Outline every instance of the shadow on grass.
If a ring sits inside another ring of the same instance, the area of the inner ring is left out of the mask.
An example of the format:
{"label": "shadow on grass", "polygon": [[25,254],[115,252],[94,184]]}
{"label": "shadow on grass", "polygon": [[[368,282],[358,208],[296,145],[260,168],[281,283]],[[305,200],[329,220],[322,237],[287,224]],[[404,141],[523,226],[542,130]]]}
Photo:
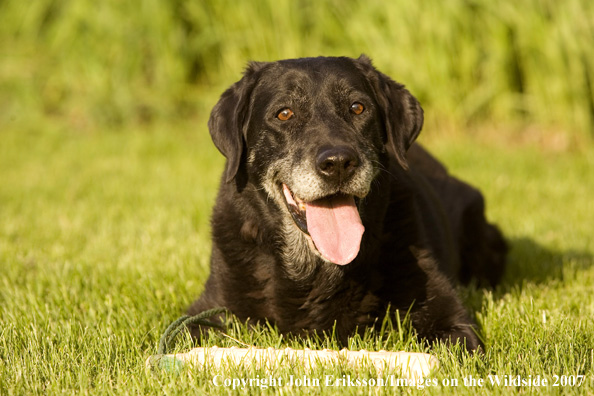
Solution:
{"label": "shadow on grass", "polygon": [[[588,251],[569,250],[565,251],[559,251],[545,247],[528,238],[507,239],[509,250],[507,262],[503,278],[493,291],[493,299],[499,300],[512,291],[520,289],[529,284],[540,285],[568,281],[568,274],[571,279],[579,278],[579,274],[594,267],[594,254]],[[485,297],[484,290],[491,290],[479,286],[471,281],[471,286],[458,288],[458,290],[472,317],[482,309]]]}
{"label": "shadow on grass", "polygon": [[547,283],[555,280],[564,281],[564,268],[571,266],[571,268],[578,271],[590,268],[594,265],[594,256],[591,252],[585,251],[570,250],[566,251],[556,251],[543,246],[528,238],[516,238],[508,241],[510,248],[507,265],[503,279],[498,290],[504,293],[527,282],[537,284]]}

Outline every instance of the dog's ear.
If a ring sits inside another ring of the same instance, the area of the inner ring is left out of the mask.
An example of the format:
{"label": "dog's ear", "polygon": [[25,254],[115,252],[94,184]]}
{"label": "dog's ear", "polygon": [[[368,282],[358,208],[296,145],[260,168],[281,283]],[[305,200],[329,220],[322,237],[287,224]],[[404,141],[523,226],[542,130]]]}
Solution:
{"label": "dog's ear", "polygon": [[251,62],[247,67],[241,80],[234,84],[222,94],[218,102],[214,107],[211,113],[208,125],[212,140],[219,151],[225,156],[227,160],[225,172],[225,178],[226,182],[232,181],[235,177],[239,169],[244,150],[248,124],[250,115],[250,97],[257,80],[257,72],[264,67],[264,63],[255,62]]}
{"label": "dog's ear", "polygon": [[384,121],[386,132],[386,143],[393,152],[400,165],[407,170],[408,164],[406,158],[406,153],[408,149],[417,138],[422,128],[424,118],[422,109],[416,98],[401,84],[397,83],[373,67],[371,60],[366,55],[361,55],[357,60],[358,67],[363,71],[369,80],[375,92],[377,99]]}

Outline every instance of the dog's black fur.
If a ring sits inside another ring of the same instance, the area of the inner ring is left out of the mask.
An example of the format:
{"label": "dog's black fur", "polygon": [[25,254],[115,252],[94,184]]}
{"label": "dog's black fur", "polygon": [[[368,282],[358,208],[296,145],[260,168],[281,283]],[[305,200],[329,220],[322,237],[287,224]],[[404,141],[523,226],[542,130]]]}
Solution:
{"label": "dog's black fur", "polygon": [[[212,218],[212,245],[211,273],[202,296],[189,308],[189,315],[222,305],[243,320],[268,320],[284,332],[296,334],[334,330],[343,343],[356,332],[377,324],[389,309],[403,317],[410,309],[410,319],[419,336],[429,341],[460,342],[469,350],[476,350],[481,344],[472,321],[454,291],[455,282],[467,283],[474,277],[482,284],[494,286],[502,276],[507,248],[501,233],[484,219],[484,199],[479,191],[449,175],[444,167],[414,141],[422,128],[423,113],[419,103],[405,88],[374,68],[368,58],[308,58],[266,63],[251,63],[241,80],[224,93],[212,113],[209,125],[214,144],[228,158]],[[310,200],[339,192],[353,195],[365,230],[358,255],[350,264],[340,266],[321,258],[293,221],[282,195],[282,183]],[[347,147],[356,159],[353,169],[338,179],[320,181],[315,159],[321,149]],[[364,110],[360,115],[348,111],[353,102],[364,104]],[[294,114],[289,120],[279,120],[278,113],[289,107]]]}

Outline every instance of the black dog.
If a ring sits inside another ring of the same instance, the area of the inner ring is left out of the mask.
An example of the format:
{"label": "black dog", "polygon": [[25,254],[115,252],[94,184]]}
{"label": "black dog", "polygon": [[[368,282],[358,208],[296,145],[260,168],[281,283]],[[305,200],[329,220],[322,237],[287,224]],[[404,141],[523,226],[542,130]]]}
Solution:
{"label": "black dog", "polygon": [[419,146],[413,144],[423,124],[423,112],[417,100],[402,86],[376,70],[367,57],[353,58],[310,58],[250,64],[242,79],[225,92],[212,112],[209,125],[213,141],[227,161],[212,219],[213,240],[210,275],[203,294],[189,309],[190,315],[215,307],[226,307],[242,320],[268,320],[284,332],[299,334],[315,331],[334,331],[343,343],[355,332],[376,324],[389,310],[399,311],[401,319],[409,310],[411,322],[419,335],[429,341],[461,342],[471,351],[481,346],[473,324],[452,287],[456,279],[464,283],[475,277],[482,283],[494,285],[502,275],[507,247],[499,231],[485,221],[483,196],[474,188],[450,176],[444,167]]}

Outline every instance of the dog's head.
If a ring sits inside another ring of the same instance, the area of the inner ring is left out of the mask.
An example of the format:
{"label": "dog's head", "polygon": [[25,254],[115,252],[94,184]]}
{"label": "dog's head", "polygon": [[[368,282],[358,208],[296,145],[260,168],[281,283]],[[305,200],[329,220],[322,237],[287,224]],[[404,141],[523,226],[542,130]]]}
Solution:
{"label": "dog's head", "polygon": [[242,79],[224,93],[212,112],[208,126],[214,143],[227,159],[225,178],[228,183],[240,176],[264,190],[285,216],[308,242],[310,250],[330,263],[347,264],[357,256],[364,228],[358,212],[360,201],[369,193],[373,181],[382,169],[386,169],[390,151],[401,168],[407,169],[406,151],[422,130],[423,112],[418,102],[405,88],[374,68],[367,57],[355,58],[308,58],[265,63],[250,63]]}

